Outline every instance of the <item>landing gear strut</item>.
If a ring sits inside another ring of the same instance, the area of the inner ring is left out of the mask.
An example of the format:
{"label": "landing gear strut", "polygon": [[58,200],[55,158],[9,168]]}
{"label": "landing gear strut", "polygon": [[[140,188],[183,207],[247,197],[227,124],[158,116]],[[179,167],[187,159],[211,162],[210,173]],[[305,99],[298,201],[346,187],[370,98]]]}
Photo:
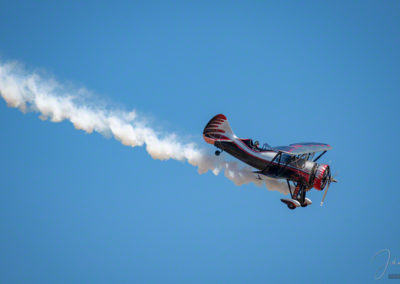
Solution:
{"label": "landing gear strut", "polygon": [[218,156],[224,151],[222,150],[216,150],[215,153],[216,156]]}
{"label": "landing gear strut", "polygon": [[293,210],[294,209],[298,207],[307,207],[307,206],[312,204],[312,201],[308,198],[306,198],[306,188],[304,184],[298,184],[300,183],[295,184],[296,186],[293,192],[290,186],[289,180],[287,180],[287,182],[291,198],[292,199],[288,199],[284,198],[280,200],[287,205],[289,209]]}

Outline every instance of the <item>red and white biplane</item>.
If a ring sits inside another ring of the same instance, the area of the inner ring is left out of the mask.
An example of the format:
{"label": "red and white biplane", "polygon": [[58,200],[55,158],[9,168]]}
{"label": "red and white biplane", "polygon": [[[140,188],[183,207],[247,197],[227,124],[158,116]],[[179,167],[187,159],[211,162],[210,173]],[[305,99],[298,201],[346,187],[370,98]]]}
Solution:
{"label": "red and white biplane", "polygon": [[[204,129],[203,136],[206,142],[220,148],[214,153],[218,156],[224,151],[254,168],[257,169],[254,173],[260,179],[266,177],[278,179],[286,179],[291,198],[282,198],[281,201],[287,205],[289,209],[294,209],[298,207],[305,207],[313,203],[306,197],[306,193],[312,188],[321,191],[326,187],[321,203],[322,206],[331,182],[338,182],[331,175],[330,165],[324,164],[315,163],[329,150],[333,148],[329,144],[317,143],[312,142],[291,144],[287,146],[282,146],[272,147],[265,143],[260,149],[258,141],[253,142],[252,139],[242,139],[237,137],[233,132],[227,120],[226,116],[222,114],[218,114],[211,119]],[[314,157],[317,152],[322,152],[316,157]]]}

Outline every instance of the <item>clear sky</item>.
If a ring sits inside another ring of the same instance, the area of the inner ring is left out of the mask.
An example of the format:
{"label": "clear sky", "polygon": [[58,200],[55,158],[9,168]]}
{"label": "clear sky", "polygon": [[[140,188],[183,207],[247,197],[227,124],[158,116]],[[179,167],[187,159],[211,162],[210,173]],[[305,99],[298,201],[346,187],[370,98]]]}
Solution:
{"label": "clear sky", "polygon": [[[281,194],[250,184],[238,187],[222,175],[198,174],[195,168],[183,162],[152,160],[143,148],[131,148],[97,134],[86,134],[73,128],[69,122],[56,123],[42,122],[35,113],[24,114],[0,101],[0,283],[287,283],[292,281],[326,283],[374,283],[374,274],[383,263],[371,259],[380,250],[386,248],[400,261],[399,201],[399,142],[400,1],[387,1],[185,1],[127,2],[87,1],[0,1],[0,57],[2,61],[17,60],[30,68],[40,68],[64,82],[86,87],[111,106],[128,110],[135,109],[150,119],[155,127],[176,133],[208,148],[200,135],[206,123],[216,113],[225,113],[238,137],[252,138],[275,145],[306,141],[326,142],[335,147],[323,157],[338,174],[339,183],[331,186],[324,207],[318,207],[323,193],[313,190],[307,195],[315,202],[312,206],[291,211],[279,201]],[[400,266],[390,265],[385,275],[400,272]]]}

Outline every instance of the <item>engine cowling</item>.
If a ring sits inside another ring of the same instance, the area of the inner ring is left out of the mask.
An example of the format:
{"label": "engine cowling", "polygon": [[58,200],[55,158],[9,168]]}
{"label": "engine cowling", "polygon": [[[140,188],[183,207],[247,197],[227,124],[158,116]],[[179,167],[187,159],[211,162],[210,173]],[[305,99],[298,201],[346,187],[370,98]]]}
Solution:
{"label": "engine cowling", "polygon": [[325,187],[327,183],[329,176],[330,168],[329,170],[329,165],[325,164],[322,164],[317,167],[314,180],[313,187],[318,190],[323,190]]}

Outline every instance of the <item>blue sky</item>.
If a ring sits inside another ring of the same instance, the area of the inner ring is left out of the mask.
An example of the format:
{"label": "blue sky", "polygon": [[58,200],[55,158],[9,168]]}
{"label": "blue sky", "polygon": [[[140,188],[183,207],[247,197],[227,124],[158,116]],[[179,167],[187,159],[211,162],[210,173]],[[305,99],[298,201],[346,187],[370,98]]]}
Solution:
{"label": "blue sky", "polygon": [[[207,148],[201,136],[204,125],[215,114],[224,112],[238,136],[278,145],[304,141],[319,141],[331,144],[334,148],[324,158],[339,175],[340,183],[332,185],[323,208],[318,207],[323,194],[314,190],[308,194],[315,204],[307,208],[290,211],[279,200],[281,194],[251,184],[238,187],[224,177],[210,173],[199,175],[194,167],[178,161],[159,161],[151,159],[143,148],[131,148],[97,134],[89,135],[77,130],[68,122],[56,123],[42,122],[35,113],[24,114],[0,101],[0,283],[111,283],[285,283],[293,281],[327,283],[374,282],[374,274],[381,263],[371,261],[376,252],[387,247],[400,260],[400,233],[397,218],[400,199],[398,176],[399,107],[400,22],[398,1],[310,2],[214,1],[98,2],[73,3],[69,1],[2,1],[0,5],[0,60],[18,60],[31,69],[41,68],[62,82],[86,87],[111,106],[128,110],[135,109],[151,120],[154,127],[174,132]],[[391,265],[384,277],[389,273],[400,273],[400,266]]]}

